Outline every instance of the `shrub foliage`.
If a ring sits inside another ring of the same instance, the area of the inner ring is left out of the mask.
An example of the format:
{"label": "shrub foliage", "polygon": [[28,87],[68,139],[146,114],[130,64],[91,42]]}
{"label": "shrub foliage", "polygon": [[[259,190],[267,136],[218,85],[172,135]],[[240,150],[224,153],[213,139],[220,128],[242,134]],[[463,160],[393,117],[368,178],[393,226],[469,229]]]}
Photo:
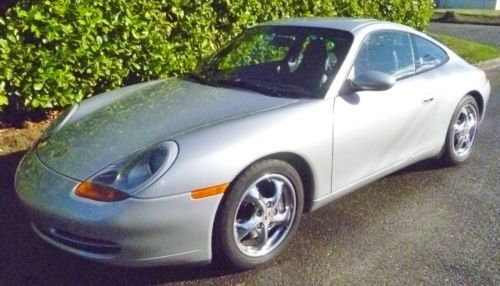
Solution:
{"label": "shrub foliage", "polygon": [[199,60],[211,54],[228,40],[245,28],[260,22],[279,18],[321,16],[343,16],[368,17],[404,23],[421,30],[426,28],[433,9],[433,0],[214,0],[23,0],[11,8],[0,19],[0,109],[6,106],[13,110],[27,110],[39,108],[49,108],[74,104],[91,95],[127,84],[180,74],[193,69]]}

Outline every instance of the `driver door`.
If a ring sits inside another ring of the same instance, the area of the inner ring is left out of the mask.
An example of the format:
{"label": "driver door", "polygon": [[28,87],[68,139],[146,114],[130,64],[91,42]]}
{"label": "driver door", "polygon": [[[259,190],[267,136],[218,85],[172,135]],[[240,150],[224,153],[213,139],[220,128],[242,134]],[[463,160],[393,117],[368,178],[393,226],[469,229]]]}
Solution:
{"label": "driver door", "polygon": [[426,126],[425,122],[431,109],[422,102],[429,91],[424,78],[415,74],[415,64],[411,39],[408,33],[396,31],[384,31],[370,34],[364,41],[359,51],[349,77],[350,81],[358,75],[367,71],[378,71],[393,75],[397,79],[396,83],[391,89],[384,91],[361,91],[355,92],[348,88],[343,89],[347,91],[335,98],[334,109],[334,130],[332,187],[334,192],[343,190],[373,177],[387,169],[405,160],[418,150],[418,143],[424,131],[420,126]]}

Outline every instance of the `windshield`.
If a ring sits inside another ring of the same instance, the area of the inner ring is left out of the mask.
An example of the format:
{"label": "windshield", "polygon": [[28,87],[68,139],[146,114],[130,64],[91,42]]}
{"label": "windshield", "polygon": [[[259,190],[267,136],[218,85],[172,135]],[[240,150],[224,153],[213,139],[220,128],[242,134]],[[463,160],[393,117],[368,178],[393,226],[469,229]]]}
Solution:
{"label": "windshield", "polygon": [[252,90],[272,96],[319,98],[323,97],[341,65],[351,45],[353,36],[347,32],[332,29],[301,27],[267,26],[257,26],[246,31],[232,41],[229,45],[199,67],[195,73],[189,75],[190,78],[209,85],[234,87]]}

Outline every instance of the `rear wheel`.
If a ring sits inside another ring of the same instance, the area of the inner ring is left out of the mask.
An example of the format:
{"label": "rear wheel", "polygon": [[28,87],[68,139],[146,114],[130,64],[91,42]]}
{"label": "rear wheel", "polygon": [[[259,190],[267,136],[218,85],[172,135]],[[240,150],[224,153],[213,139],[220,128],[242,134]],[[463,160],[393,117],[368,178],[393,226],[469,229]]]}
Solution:
{"label": "rear wheel", "polygon": [[448,130],[444,151],[443,158],[446,162],[453,165],[460,164],[466,161],[470,154],[474,145],[479,121],[479,115],[477,103],[473,97],[467,94],[460,102],[452,117]]}
{"label": "rear wheel", "polygon": [[214,231],[215,236],[214,245],[215,256],[236,269],[248,269],[268,262],[278,255],[296,232],[302,212],[303,204],[303,187],[298,172],[289,164],[280,160],[269,159],[258,162],[248,168],[235,182],[231,188],[226,194],[220,206]]}

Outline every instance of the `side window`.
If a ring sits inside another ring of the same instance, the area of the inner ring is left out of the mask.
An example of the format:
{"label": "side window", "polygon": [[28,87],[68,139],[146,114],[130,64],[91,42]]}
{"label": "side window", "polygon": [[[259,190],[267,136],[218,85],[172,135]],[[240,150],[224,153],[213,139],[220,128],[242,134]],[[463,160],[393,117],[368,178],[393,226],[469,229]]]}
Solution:
{"label": "side window", "polygon": [[404,77],[414,74],[416,70],[414,58],[414,53],[409,33],[393,31],[385,31],[383,32],[377,32],[370,35],[365,39],[361,47],[354,65],[354,76],[358,75],[363,72],[370,71],[380,71],[392,75],[398,79]]}
{"label": "side window", "polygon": [[435,44],[425,39],[418,36],[414,36],[414,38],[416,49],[416,56],[417,72],[425,71],[426,70],[431,69],[447,61],[448,57],[444,50]]}

